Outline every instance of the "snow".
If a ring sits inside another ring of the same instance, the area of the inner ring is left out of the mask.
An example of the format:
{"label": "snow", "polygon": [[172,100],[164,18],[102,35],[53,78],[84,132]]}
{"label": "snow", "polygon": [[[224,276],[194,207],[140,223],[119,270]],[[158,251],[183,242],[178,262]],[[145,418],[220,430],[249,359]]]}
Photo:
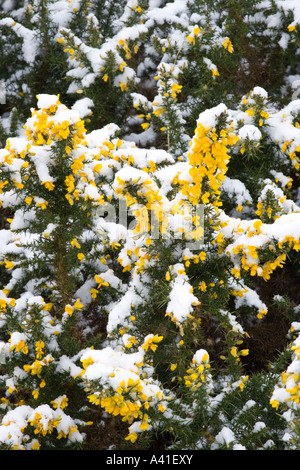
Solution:
{"label": "snow", "polygon": [[149,9],[147,16],[146,27],[150,28],[156,23],[160,25],[164,24],[165,22],[172,23],[178,23],[183,26],[187,26],[186,5],[186,0],[174,0],[176,1],[167,3],[164,7]]}
{"label": "snow", "polygon": [[235,441],[235,436],[232,430],[230,429],[226,426],[224,426],[221,431],[217,434],[215,439],[217,444],[224,445],[224,444],[227,446],[231,444],[231,443]]}
{"label": "snow", "polygon": [[264,88],[257,86],[255,86],[252,91],[252,95],[256,95],[262,97],[260,98],[267,99],[268,97],[268,93]]}
{"label": "snow", "polygon": [[204,127],[208,127],[213,128],[217,125],[217,121],[219,116],[224,113],[225,115],[228,111],[228,107],[224,104],[222,103],[212,108],[206,110],[201,113],[200,114],[198,118],[197,122],[202,124]]}
{"label": "snow", "polygon": [[171,267],[171,276],[174,272],[175,279],[170,282],[171,289],[169,295],[170,300],[167,305],[166,312],[171,315],[175,322],[181,323],[187,319],[189,315],[191,315],[194,309],[195,305],[199,305],[199,302],[195,295],[192,292],[192,287],[188,281],[188,276],[180,271],[184,271],[184,265],[179,263]]}
{"label": "snow", "polygon": [[81,99],[76,101],[72,107],[72,109],[78,112],[81,118],[84,118],[90,114],[94,106],[94,102],[89,98],[83,98]]}
{"label": "snow", "polygon": [[246,187],[244,183],[237,179],[235,179],[231,178],[227,176],[222,184],[221,188],[230,198],[234,198],[235,200],[237,205],[243,205],[248,202],[252,202],[252,197],[250,193]]}
{"label": "snow", "polygon": [[255,126],[253,125],[245,125],[240,129],[238,133],[238,137],[243,140],[249,139],[250,140],[259,141],[262,137],[261,131]]}
{"label": "snow", "polygon": [[29,64],[33,65],[38,51],[39,43],[36,37],[35,32],[14,21],[12,18],[5,18],[0,21],[0,27],[5,25],[12,28],[16,35],[23,39],[23,43],[22,47],[24,60]]}
{"label": "snow", "polygon": [[[113,372],[117,373],[117,376],[111,377],[110,383],[119,385],[119,384],[123,379],[127,382],[129,377],[133,376],[134,378],[139,369],[135,364],[143,361],[143,354],[139,352],[130,354],[125,354],[121,351],[119,352],[109,347],[99,350],[90,350],[84,353],[81,358],[81,362],[90,358],[94,361],[87,369],[84,376],[87,380],[95,380],[99,378],[109,378]],[[123,374],[121,380],[119,374]]]}
{"label": "snow", "polygon": [[287,13],[289,12],[289,10],[293,11],[294,15],[294,22],[292,23],[299,24],[300,24],[300,6],[298,0],[276,0],[277,5],[281,8]]}
{"label": "snow", "polygon": [[132,281],[132,282],[127,291],[123,296],[111,309],[108,320],[107,329],[108,333],[112,332],[118,327],[126,325],[132,309],[132,305],[137,306],[141,303],[141,298],[137,294],[137,290],[142,287],[143,287],[138,276],[135,276]]}

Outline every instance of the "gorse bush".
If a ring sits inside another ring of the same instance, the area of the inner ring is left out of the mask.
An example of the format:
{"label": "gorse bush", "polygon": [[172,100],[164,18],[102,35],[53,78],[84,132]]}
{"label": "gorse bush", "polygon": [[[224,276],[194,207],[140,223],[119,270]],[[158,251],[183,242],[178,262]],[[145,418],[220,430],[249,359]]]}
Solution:
{"label": "gorse bush", "polygon": [[237,2],[134,0],[116,2],[97,0],[43,0],[21,1],[5,0],[0,10],[1,79],[6,93],[1,105],[0,194],[1,209],[0,252],[0,441],[1,449],[156,449],[216,450],[221,449],[272,450],[299,449],[299,415],[299,281],[300,219],[299,177],[300,162],[300,101],[298,97],[299,15],[295,1]]}

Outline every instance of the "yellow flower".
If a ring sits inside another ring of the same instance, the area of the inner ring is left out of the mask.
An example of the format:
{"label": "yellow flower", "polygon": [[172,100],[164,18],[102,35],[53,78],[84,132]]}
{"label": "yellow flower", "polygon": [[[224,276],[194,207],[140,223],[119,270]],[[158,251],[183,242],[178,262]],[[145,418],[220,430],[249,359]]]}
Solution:
{"label": "yellow flower", "polygon": [[261,319],[262,318],[267,314],[267,310],[263,309],[261,309],[257,315],[257,318]]}
{"label": "yellow flower", "polygon": [[73,206],[74,202],[72,196],[70,194],[66,194],[65,196],[71,206],[72,204]]}
{"label": "yellow flower", "polygon": [[13,351],[14,349],[18,352],[23,352],[24,354],[28,354],[28,348],[24,340],[22,340],[18,342],[20,343],[14,345],[10,347],[10,351]]}
{"label": "yellow flower", "polygon": [[117,249],[122,245],[116,242],[111,242],[110,245],[112,248],[113,249]]}
{"label": "yellow flower", "polygon": [[22,189],[24,187],[23,183],[19,183],[14,180],[14,183],[17,188]]}
{"label": "yellow flower", "polygon": [[128,338],[128,343],[124,346],[129,349],[133,346],[132,345],[137,343],[137,341],[135,337],[133,336],[132,336]]}
{"label": "yellow flower", "polygon": [[84,261],[83,260],[85,257],[86,256],[82,253],[78,253],[77,256],[77,257],[80,261]]}
{"label": "yellow flower", "polygon": [[223,43],[223,47],[229,51],[231,53],[232,53],[234,49],[233,50],[233,46],[229,38],[227,37],[225,41]]}
{"label": "yellow flower", "polygon": [[120,87],[122,92],[127,91],[128,91],[128,85],[122,82],[120,82]]}
{"label": "yellow flower", "polygon": [[192,43],[195,44],[195,37],[190,35],[188,35],[187,38],[189,42],[190,45]]}
{"label": "yellow flower", "polygon": [[78,298],[75,303],[74,306],[75,309],[80,310],[83,308],[83,304],[80,303],[80,299]]}
{"label": "yellow flower", "polygon": [[36,344],[36,353],[37,353],[36,355],[37,359],[41,359],[41,358],[43,355],[43,349],[45,345],[43,341],[38,341],[34,344]]}
{"label": "yellow flower", "polygon": [[104,281],[99,275],[95,275],[94,280],[95,278],[96,283],[98,284],[98,288],[103,285],[104,286],[108,286],[110,285],[106,282],[104,282]]}
{"label": "yellow flower", "polygon": [[5,268],[9,270],[10,270],[14,267],[14,263],[10,261],[5,261]]}
{"label": "yellow flower", "polygon": [[90,290],[90,292],[93,299],[94,299],[96,298],[99,291],[97,289],[93,288]]}
{"label": "yellow flower", "polygon": [[205,193],[201,196],[201,197],[203,204],[205,204],[209,203],[209,198],[210,194],[211,193],[207,192]]}
{"label": "yellow flower", "polygon": [[42,201],[44,202],[38,203],[37,202],[36,206],[42,208],[40,209],[45,210],[47,208],[48,202],[46,201]]}
{"label": "yellow flower", "polygon": [[53,183],[54,182],[45,181],[47,182],[42,182],[41,185],[44,185],[46,189],[48,189],[50,191],[54,190],[55,186]]}
{"label": "yellow flower", "polygon": [[100,399],[98,395],[96,394],[91,394],[93,395],[89,395],[88,398],[90,402],[91,403],[97,405],[101,404],[100,403]]}
{"label": "yellow flower", "polygon": [[99,173],[102,167],[102,165],[103,164],[99,163],[95,165],[93,169],[94,173]]}
{"label": "yellow flower", "polygon": [[245,356],[249,355],[249,349],[245,349],[240,351],[240,355]]}
{"label": "yellow flower", "polygon": [[137,433],[129,433],[127,437],[125,437],[125,440],[129,440],[133,443],[135,442],[138,436]]}
{"label": "yellow flower", "polygon": [[269,114],[263,110],[260,112],[260,115],[266,119],[270,118],[269,117]]}
{"label": "yellow flower", "polygon": [[[178,83],[173,83],[171,87],[173,92],[175,95],[176,97],[176,93],[180,93],[182,89],[182,85],[178,85]],[[173,94],[172,95],[174,98]]]}
{"label": "yellow flower", "polygon": [[69,317],[70,316],[73,314],[74,308],[72,306],[68,305],[66,305],[65,308],[65,312],[68,313]]}
{"label": "yellow flower", "polygon": [[232,347],[230,352],[233,357],[237,357],[237,347],[235,346],[233,347]]}
{"label": "yellow flower", "polygon": [[161,403],[158,408],[158,410],[162,412],[163,413],[164,413],[166,409]]}
{"label": "yellow flower", "polygon": [[40,445],[38,441],[35,441],[32,446],[32,450],[38,450],[40,449]]}
{"label": "yellow flower", "polygon": [[73,249],[74,245],[75,246],[79,249],[80,248],[80,244],[78,242],[76,238],[75,238],[70,242]]}
{"label": "yellow flower", "polygon": [[279,405],[279,402],[278,401],[274,399],[275,400],[271,400],[270,402],[271,406],[277,409],[278,409]]}
{"label": "yellow flower", "polygon": [[42,369],[42,363],[40,361],[36,360],[35,360],[32,365],[31,368],[31,374],[34,375],[38,375],[38,377]]}
{"label": "yellow flower", "polygon": [[261,233],[261,229],[260,228],[262,224],[262,221],[260,220],[258,220],[253,223],[253,227],[260,233]]}
{"label": "yellow flower", "polygon": [[139,426],[139,428],[143,430],[144,431],[149,427],[149,423],[145,422],[147,421],[142,421],[142,422]]}
{"label": "yellow flower", "polygon": [[43,310],[46,311],[50,311],[52,309],[53,305],[53,303],[49,302],[48,303],[44,305]]}
{"label": "yellow flower", "polygon": [[234,276],[238,278],[240,278],[240,270],[237,268],[232,268],[231,271]]}
{"label": "yellow flower", "polygon": [[162,342],[163,336],[156,335],[149,338],[148,339],[142,346],[142,348],[146,351],[148,351],[149,348],[154,352],[157,348],[158,347],[156,343]]}
{"label": "yellow flower", "polygon": [[60,408],[63,409],[67,407],[68,405],[68,399],[67,397],[63,397],[60,403]]}
{"label": "yellow flower", "polygon": [[203,292],[205,292],[207,290],[207,286],[205,282],[203,280],[199,285],[198,289],[202,291]]}
{"label": "yellow flower", "polygon": [[213,68],[211,70],[213,76],[216,77],[214,76],[219,76],[220,75],[217,69]]}

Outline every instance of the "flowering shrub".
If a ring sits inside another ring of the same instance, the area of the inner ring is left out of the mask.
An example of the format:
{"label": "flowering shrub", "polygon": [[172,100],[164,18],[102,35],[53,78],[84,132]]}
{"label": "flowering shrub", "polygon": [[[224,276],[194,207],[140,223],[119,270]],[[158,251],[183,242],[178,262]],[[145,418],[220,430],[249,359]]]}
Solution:
{"label": "flowering shrub", "polygon": [[[1,223],[0,242],[0,444],[2,449],[89,449],[92,430],[117,421],[122,439],[111,437],[108,446],[151,449],[156,439],[166,449],[299,449],[299,296],[291,287],[299,275],[300,227],[299,175],[300,133],[299,126],[300,100],[287,98],[291,78],[281,73],[278,86],[268,75],[269,92],[259,84],[250,85],[244,76],[237,77],[237,89],[227,97],[232,78],[225,73],[239,64],[254,70],[253,56],[242,40],[240,48],[232,35],[241,13],[251,6],[232,3],[228,18],[220,2],[214,2],[215,16],[210,1],[122,1],[113,9],[113,2],[75,0],[63,2],[35,0],[19,8],[7,0],[2,8],[2,38],[16,33],[18,53],[28,65],[13,77],[4,77],[7,85],[7,107],[1,119],[0,180]],[[255,40],[267,47],[276,38],[280,43],[280,63],[284,63],[299,41],[297,9],[276,0],[270,7],[255,1],[251,8],[256,20],[244,22],[245,31],[237,30],[239,38],[256,28]],[[31,79],[35,62],[44,70],[38,56],[41,47],[51,43],[62,64],[63,79],[55,76],[41,92]],[[265,332],[264,342],[284,325],[280,340],[259,364],[255,360],[261,332]],[[61,85],[62,95],[50,90]],[[259,31],[267,23],[267,34],[261,35]],[[273,61],[274,48],[265,60]],[[43,37],[32,34],[40,27]],[[291,75],[298,69],[291,63]]]}

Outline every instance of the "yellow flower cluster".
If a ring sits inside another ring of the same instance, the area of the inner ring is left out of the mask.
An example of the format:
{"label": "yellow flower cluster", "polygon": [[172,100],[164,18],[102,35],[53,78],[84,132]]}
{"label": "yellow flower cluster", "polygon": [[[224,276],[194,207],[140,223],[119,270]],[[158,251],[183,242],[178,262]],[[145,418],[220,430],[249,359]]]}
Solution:
{"label": "yellow flower cluster", "polygon": [[32,117],[30,121],[34,120],[33,125],[24,124],[25,131],[24,133],[27,138],[33,142],[33,145],[51,145],[52,141],[56,141],[69,140],[69,146],[66,146],[66,154],[70,153],[71,147],[76,149],[79,144],[84,145],[86,144],[85,137],[86,130],[84,126],[84,122],[80,119],[75,122],[71,122],[67,119],[58,120],[56,114],[59,108],[63,112],[66,108],[59,100],[59,96],[58,94],[56,103],[50,105],[46,108],[39,109],[32,112]]}
{"label": "yellow flower cluster", "polygon": [[65,307],[65,312],[68,316],[72,316],[74,312],[74,310],[79,310],[79,311],[83,308],[83,304],[81,302],[79,298],[78,298],[74,304],[74,305],[67,304]]}
{"label": "yellow flower cluster", "polygon": [[56,419],[52,418],[47,421],[47,423],[45,423],[43,418],[44,418],[40,413],[36,412],[34,417],[28,420],[29,423],[35,428],[34,430],[34,434],[45,436],[48,433],[52,433],[53,431],[59,424],[60,419]]}
{"label": "yellow flower cluster", "polygon": [[[270,279],[270,276],[274,270],[278,267],[283,267],[284,263],[286,259],[286,255],[287,254],[283,253],[278,256],[272,261],[267,261],[260,266],[259,263],[259,259],[257,251],[258,248],[254,245],[249,244],[245,248],[243,244],[233,249],[235,254],[239,253],[241,257],[241,269],[247,272],[252,276],[256,276],[261,277],[265,280]],[[241,276],[240,268],[234,267],[231,271],[234,276],[238,278]]]}
{"label": "yellow flower cluster", "polygon": [[286,391],[291,395],[284,401],[291,401],[299,405],[300,401],[300,375],[297,373],[287,372],[283,372],[281,375],[281,379],[283,383],[285,385]]}
{"label": "yellow flower cluster", "polygon": [[153,350],[151,351],[155,352],[158,346],[158,342],[159,343],[163,340],[163,336],[155,335],[151,334],[146,337],[146,340],[142,346],[142,348],[146,351],[148,351],[148,349]]}
{"label": "yellow flower cluster", "polygon": [[[290,150],[289,147],[292,143],[292,141],[285,141],[281,149],[283,153],[287,153],[287,154],[290,159],[292,163],[294,168],[298,171],[300,168],[300,159],[298,155],[299,155],[300,150],[300,146],[297,146],[294,150]],[[295,127],[299,128],[299,123],[296,124]]]}
{"label": "yellow flower cluster", "polygon": [[[114,187],[116,194],[126,199],[128,207],[138,203],[138,197],[143,205],[140,208],[136,209],[134,214],[137,218],[137,224],[135,228],[135,233],[144,233],[145,231],[149,232],[151,228],[149,222],[150,218],[149,215],[150,211],[154,216],[159,225],[160,234],[165,234],[167,229],[168,220],[164,206],[164,200],[159,188],[156,184],[145,171],[138,171],[136,179],[127,173],[123,180],[122,177],[121,171],[116,178],[118,184]],[[134,184],[136,189],[136,196],[132,195],[129,189],[132,184]]]}
{"label": "yellow flower cluster", "polygon": [[[83,144],[86,130],[84,127],[84,123],[81,119],[75,123],[71,123],[66,119],[59,122],[55,119],[55,113],[57,112],[58,108],[62,106],[58,94],[56,103],[51,104],[48,108],[44,108],[36,110],[33,110],[32,117],[34,120],[33,126],[24,125],[26,137],[33,142],[33,145],[51,145],[52,141],[58,141],[70,139],[70,145],[76,149],[78,144]],[[68,149],[65,150],[68,154]]]}
{"label": "yellow flower cluster", "polygon": [[[22,189],[29,176],[27,173],[22,173],[23,169],[28,167],[33,161],[37,167],[41,165],[39,162],[37,146],[50,146],[52,143],[65,140],[66,144],[64,149],[66,158],[73,149],[77,149],[79,145],[84,147],[86,143],[84,139],[86,130],[85,130],[83,121],[79,119],[74,119],[75,115],[71,118],[66,107],[60,104],[59,95],[56,102],[52,101],[45,105],[49,107],[39,109],[32,112],[32,116],[27,122],[25,126],[25,135],[30,142],[20,140],[15,144],[8,140],[6,145],[7,155],[4,155],[4,161],[9,165],[15,164],[18,171],[14,171],[14,184],[16,188]],[[73,175],[69,175],[66,180],[67,198],[70,204],[74,204],[74,200],[78,200],[79,190],[75,188]],[[55,187],[54,181],[46,167],[44,173],[40,176],[42,185],[49,191],[53,191]],[[40,197],[31,195],[25,198],[26,205],[31,205],[34,198],[37,207],[41,207],[42,210],[47,209],[48,201]],[[75,175],[82,169],[84,156],[84,155],[77,155],[72,164],[72,169]],[[1,185],[1,193],[8,182],[4,181]],[[84,171],[81,176],[86,183],[87,180]],[[65,118],[60,116],[66,113]],[[90,184],[95,183],[92,180]]]}
{"label": "yellow flower cluster", "polygon": [[[55,407],[54,411],[48,404],[38,406],[36,410],[26,405],[21,412],[16,408],[6,415],[3,419],[1,424],[2,428],[2,436],[7,443],[12,446],[12,450],[39,450],[41,447],[41,440],[47,436],[52,435],[55,430],[57,434],[55,438],[60,439],[69,437],[73,440],[81,440],[76,423],[62,411],[64,406]],[[33,429],[34,439],[30,438],[29,435],[32,432],[28,425]],[[19,406],[22,407],[23,403],[19,403]],[[61,401],[63,405],[63,396]]]}
{"label": "yellow flower cluster", "polygon": [[[37,95],[38,101],[38,109],[32,111],[32,115],[24,126],[26,139],[19,139],[16,143],[12,140],[8,140],[6,146],[7,154],[3,156],[3,161],[9,165],[15,164],[14,178],[13,183],[17,189],[23,189],[30,176],[30,171],[25,169],[34,164],[33,171],[39,176],[42,186],[51,192],[55,189],[55,177],[50,175],[50,167],[44,153],[39,153],[39,146],[48,147],[61,142],[65,145],[60,145],[56,160],[60,159],[61,153],[67,162],[64,179],[65,185],[65,197],[71,206],[82,197],[86,201],[91,200],[97,205],[105,203],[103,196],[99,191],[95,181],[95,176],[100,172],[102,165],[98,160],[103,156],[111,155],[110,150],[118,147],[119,143],[115,145],[108,142],[103,143],[101,150],[97,149],[92,154],[92,158],[86,153],[87,143],[85,139],[86,133],[84,123],[76,112],[69,109],[60,103],[59,96],[51,96],[51,100],[43,102],[43,95]],[[43,194],[27,194],[24,200],[29,207],[33,202],[43,210],[47,209],[49,202],[42,197]],[[0,185],[0,195],[4,189],[9,181],[3,181]],[[69,173],[66,172],[69,167]]]}
{"label": "yellow flower cluster", "polygon": [[[155,407],[161,412],[165,412],[164,400],[165,398],[161,391],[157,390],[154,398],[152,394],[148,396],[145,392],[145,384],[136,374],[133,378],[123,379],[115,389],[115,393],[113,394],[107,390],[91,393],[88,397],[89,401],[95,405],[100,405],[108,413],[114,416],[121,416],[123,421],[131,424],[136,420],[140,421],[138,428],[142,431],[144,431],[149,427],[150,421],[148,412],[149,408],[155,404]],[[128,433],[130,434],[125,438],[134,442],[137,437],[137,433]],[[92,361],[89,361],[83,365],[88,368]],[[113,372],[109,377],[114,377],[115,373]]]}
{"label": "yellow flower cluster", "polygon": [[[14,142],[14,139],[7,139],[6,143],[5,148],[8,152],[4,157],[4,162],[8,165],[12,165],[13,162],[15,158],[20,158],[23,160],[25,159],[26,155],[30,150],[32,146],[31,143],[25,141],[21,142],[18,138],[17,147],[16,146]],[[9,184],[6,182],[1,182],[1,191],[6,184]],[[26,168],[28,165],[27,161],[22,164],[22,168]]]}
{"label": "yellow flower cluster", "polygon": [[136,48],[138,47],[134,47],[133,50],[131,50],[128,43],[129,43],[129,41],[124,39],[119,39],[118,44],[118,48],[122,48],[125,53],[125,59],[128,60],[132,57],[132,52],[134,52],[136,53],[138,49]]}
{"label": "yellow flower cluster", "polygon": [[[230,256],[234,265],[230,272],[237,278],[242,278],[242,271],[246,271],[252,276],[256,276],[268,281],[274,271],[278,268],[283,268],[290,250],[300,251],[300,239],[294,232],[294,225],[298,218],[293,220],[299,214],[287,214],[282,216],[271,224],[263,224],[261,220],[256,220],[245,223],[239,223],[235,229],[236,239],[234,243],[227,245],[226,250],[226,254]],[[279,230],[277,233],[277,228],[281,223],[281,217],[285,221],[286,233],[284,237]],[[260,319],[267,312],[263,308],[258,315]]]}
{"label": "yellow flower cluster", "polygon": [[185,385],[193,391],[196,391],[203,383],[207,382],[208,378],[208,371],[211,367],[209,363],[209,355],[205,350],[201,350],[197,352],[201,352],[200,359],[195,355],[189,368],[186,372],[188,374],[184,376]]}
{"label": "yellow flower cluster", "polygon": [[286,198],[283,192],[277,188],[277,194],[270,189],[267,190],[265,194],[260,197],[257,203],[257,209],[255,213],[262,220],[270,222],[275,220],[281,216],[284,212],[283,208],[283,204]]}
{"label": "yellow flower cluster", "polygon": [[227,52],[233,53],[234,50],[231,40],[227,37],[223,43],[223,47],[229,51]]}
{"label": "yellow flower cluster", "polygon": [[16,350],[14,351],[18,352],[22,352],[24,354],[28,354],[28,346],[26,344],[25,340],[21,339],[18,344],[15,344],[10,347],[10,351]]}
{"label": "yellow flower cluster", "polygon": [[35,415],[31,418],[28,419],[29,424],[34,428],[34,434],[41,436],[45,436],[48,434],[52,434],[53,431],[56,430],[58,431],[57,439],[65,438],[72,435],[73,432],[78,432],[78,427],[74,424],[70,424],[67,429],[58,429],[60,425],[61,421],[61,416],[56,413],[53,417],[53,413],[48,413],[48,414],[36,411]]}
{"label": "yellow flower cluster", "polygon": [[194,205],[212,203],[217,209],[221,204],[219,200],[220,192],[220,187],[225,178],[228,162],[229,162],[228,147],[234,145],[238,139],[233,133],[233,129],[222,129],[218,135],[215,128],[205,127],[199,122],[195,131],[195,135],[192,144],[192,148],[188,156],[191,167],[189,173],[192,178],[192,184],[188,181],[178,180],[182,186],[182,193],[188,197],[190,202]]}
{"label": "yellow flower cluster", "polygon": [[[236,360],[237,363],[240,362],[240,357],[242,356],[246,356],[249,354],[249,350],[247,349],[245,349],[239,350],[237,346],[232,346],[230,352],[231,356],[233,356]],[[237,342],[240,343],[242,343],[242,341]]]}
{"label": "yellow flower cluster", "polygon": [[29,372],[33,375],[37,375],[39,378],[43,367],[49,365],[52,361],[53,360],[51,356],[47,356],[42,360],[36,360],[31,364],[25,364],[23,367],[23,368],[28,374]]}
{"label": "yellow flower cluster", "polygon": [[[122,380],[116,390],[116,394],[112,396],[108,396],[104,391],[101,395],[93,394],[88,396],[90,402],[99,405],[105,409],[105,411],[115,416],[120,415],[122,416],[122,420],[131,424],[133,420],[143,416],[147,419],[144,412],[150,407],[147,401],[148,397],[143,392],[143,386],[139,378],[135,379],[130,378],[126,381]],[[131,399],[134,395],[135,399]]]}
{"label": "yellow flower cluster", "polygon": [[[105,411],[113,416],[120,416],[123,421],[129,424],[129,433],[126,439],[135,442],[139,432],[146,431],[151,423],[151,416],[166,412],[167,402],[173,398],[165,394],[160,387],[152,377],[152,355],[164,337],[151,334],[145,337],[140,347],[136,338],[125,333],[126,327],[122,333],[124,341],[123,351],[114,352],[110,347],[104,350],[86,352],[81,359],[83,368],[79,375],[83,380],[86,386],[85,390],[88,394],[89,401],[94,405],[102,407]],[[131,354],[128,350],[133,344],[137,345],[136,351]],[[106,373],[104,377],[101,371],[104,363]],[[99,381],[94,380],[99,373]]]}
{"label": "yellow flower cluster", "polygon": [[[270,403],[273,407],[277,409],[281,403],[285,403],[293,409],[298,409],[300,402],[300,375],[299,371],[300,349],[300,339],[299,335],[291,344],[290,348],[292,352],[292,358],[291,363],[286,370],[281,373],[280,379],[279,383],[274,390],[271,398]],[[291,329],[291,334],[296,329],[292,326]]]}
{"label": "yellow flower cluster", "polygon": [[187,37],[189,44],[191,44],[195,45],[195,38],[199,35],[201,31],[199,27],[197,25],[189,34]]}

